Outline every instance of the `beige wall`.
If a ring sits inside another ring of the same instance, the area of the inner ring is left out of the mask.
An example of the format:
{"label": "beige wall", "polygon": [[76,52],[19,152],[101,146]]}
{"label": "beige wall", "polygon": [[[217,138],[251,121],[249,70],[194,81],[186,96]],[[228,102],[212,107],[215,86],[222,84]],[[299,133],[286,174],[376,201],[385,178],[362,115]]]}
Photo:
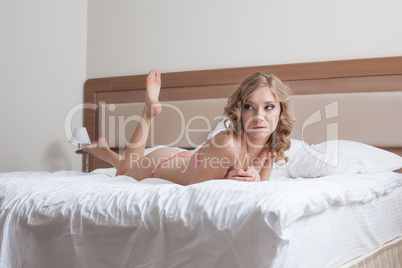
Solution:
{"label": "beige wall", "polygon": [[158,1],[152,0],[124,1],[88,0],[89,5],[88,22],[88,34],[87,77],[96,77],[144,73],[153,68],[157,68],[164,72],[259,65],[375,57],[398,56],[402,55],[402,1],[398,0],[375,1],[371,0],[341,0],[337,1],[321,0],[289,1],[245,0],[214,0],[192,1],[180,0]]}
{"label": "beige wall", "polygon": [[[66,1],[56,0],[14,0],[12,1],[0,1],[0,93],[0,116],[1,120],[0,143],[0,172],[38,170],[52,171],[63,169],[81,169],[81,158],[74,154],[74,148],[69,144],[64,132],[64,119],[69,109],[82,101],[82,90],[86,72],[86,40],[87,0],[72,0]],[[82,114],[74,115],[73,124],[82,125]]]}

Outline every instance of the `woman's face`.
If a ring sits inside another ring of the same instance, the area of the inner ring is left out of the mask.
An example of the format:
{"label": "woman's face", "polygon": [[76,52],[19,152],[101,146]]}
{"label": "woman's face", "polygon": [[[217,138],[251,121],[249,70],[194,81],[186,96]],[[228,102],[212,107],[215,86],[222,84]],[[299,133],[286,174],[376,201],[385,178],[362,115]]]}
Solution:
{"label": "woman's face", "polygon": [[261,144],[265,144],[269,138],[272,132],[276,129],[281,111],[280,104],[275,98],[271,91],[267,86],[256,88],[251,94],[245,101],[243,105],[241,114],[242,118],[242,122],[244,129],[247,134],[248,139],[256,143]]}

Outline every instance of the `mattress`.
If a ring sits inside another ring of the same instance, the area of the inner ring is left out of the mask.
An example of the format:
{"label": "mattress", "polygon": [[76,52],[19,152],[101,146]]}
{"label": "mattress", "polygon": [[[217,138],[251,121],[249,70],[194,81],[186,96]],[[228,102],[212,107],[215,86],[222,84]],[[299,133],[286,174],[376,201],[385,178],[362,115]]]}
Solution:
{"label": "mattress", "polygon": [[284,253],[274,260],[273,267],[337,267],[343,264],[348,260],[352,260],[367,253],[392,240],[396,237],[402,237],[402,187],[397,187],[393,192],[378,197],[368,202],[359,202],[347,205],[335,204],[329,208],[321,212],[311,215],[301,217],[288,229],[290,240]]}
{"label": "mattress", "polygon": [[290,179],[279,169],[274,171],[270,182],[252,183],[224,180],[215,180],[188,186],[181,186],[159,179],[148,179],[138,182],[127,176],[113,177],[114,169],[105,169],[87,174],[75,171],[43,172],[16,172],[0,174],[1,242],[0,267],[225,267],[336,267],[401,235],[402,227],[402,174],[387,172],[371,174],[335,175],[312,179]]}

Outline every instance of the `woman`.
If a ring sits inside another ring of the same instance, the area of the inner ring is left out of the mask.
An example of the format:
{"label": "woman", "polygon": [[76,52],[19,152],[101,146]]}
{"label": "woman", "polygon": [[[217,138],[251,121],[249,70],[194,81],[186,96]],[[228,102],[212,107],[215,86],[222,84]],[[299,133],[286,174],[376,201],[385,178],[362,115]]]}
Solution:
{"label": "woman", "polygon": [[138,125],[123,156],[118,155],[109,148],[104,138],[99,139],[97,143],[84,148],[84,151],[112,164],[117,170],[116,175],[127,175],[139,180],[152,177],[160,178],[184,185],[192,184],[214,179],[229,179],[243,181],[268,181],[274,162],[289,160],[283,154],[290,146],[290,135],[294,120],[289,98],[290,90],[276,77],[269,73],[256,73],[246,78],[238,87],[230,98],[224,110],[229,126],[226,130],[219,133],[209,140],[195,153],[188,151],[180,152],[173,148],[163,148],[155,150],[144,156],[145,146],[151,122],[161,111],[162,107],[158,100],[161,84],[161,73],[156,70],[150,70],[146,80],[146,97],[142,120]]}

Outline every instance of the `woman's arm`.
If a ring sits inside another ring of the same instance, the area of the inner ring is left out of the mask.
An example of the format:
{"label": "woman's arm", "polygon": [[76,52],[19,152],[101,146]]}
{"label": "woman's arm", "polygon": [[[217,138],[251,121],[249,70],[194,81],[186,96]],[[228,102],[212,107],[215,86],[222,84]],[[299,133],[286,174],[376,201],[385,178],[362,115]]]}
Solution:
{"label": "woman's arm", "polygon": [[237,143],[237,141],[232,135],[223,133],[217,135],[211,140],[207,142],[201,150],[202,150],[199,155],[199,160],[198,167],[190,183],[191,184],[198,183],[209,180],[216,179],[222,179],[225,175],[229,168],[233,167],[241,153],[241,143]]}

